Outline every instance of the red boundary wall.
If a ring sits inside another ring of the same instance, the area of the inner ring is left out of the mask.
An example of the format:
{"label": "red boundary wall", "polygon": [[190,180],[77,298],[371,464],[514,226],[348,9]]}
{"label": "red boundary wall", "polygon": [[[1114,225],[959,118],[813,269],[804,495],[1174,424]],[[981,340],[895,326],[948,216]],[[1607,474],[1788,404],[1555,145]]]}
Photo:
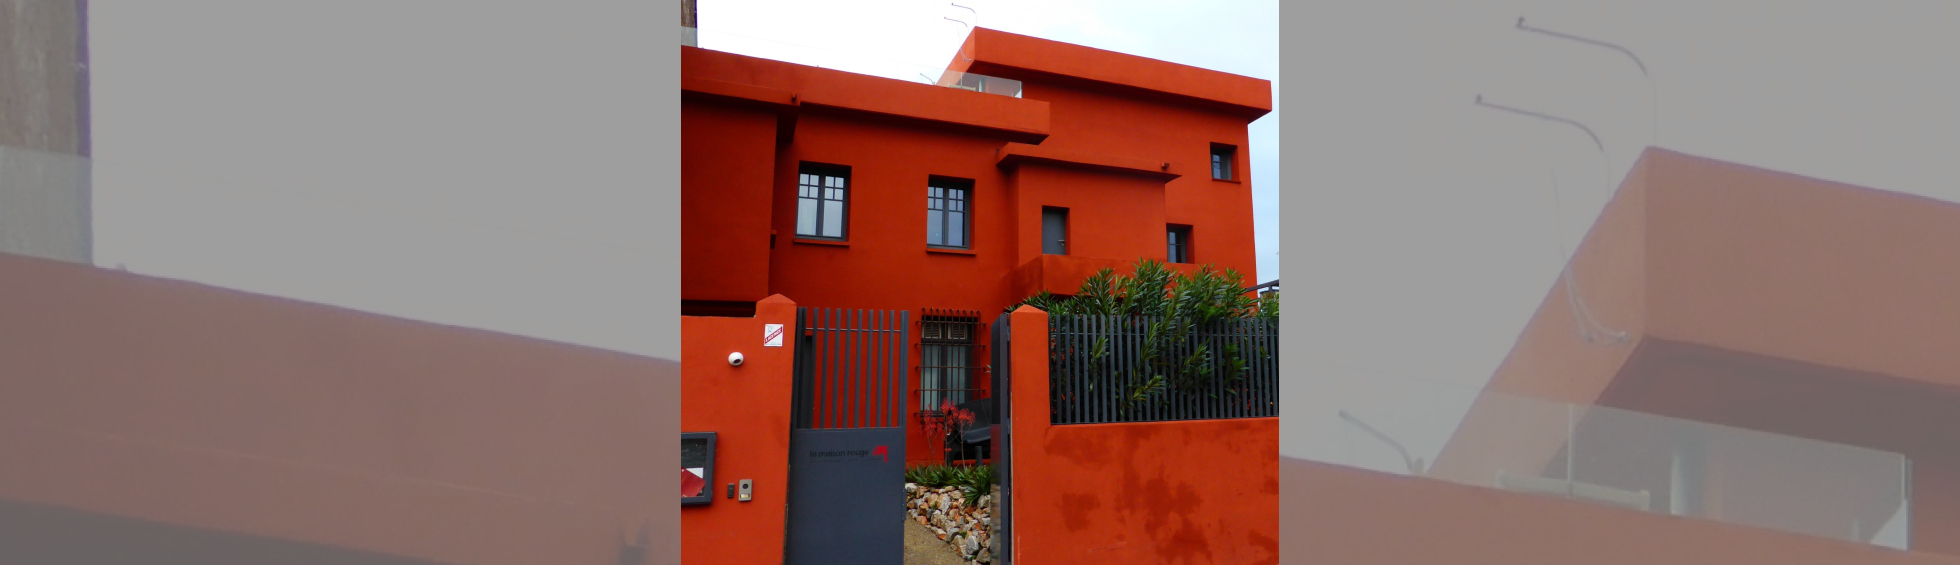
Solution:
{"label": "red boundary wall", "polygon": [[[709,488],[714,500],[706,505],[681,508],[683,564],[698,565],[780,563],[783,557],[786,511],[796,304],[779,294],[758,302],[754,318],[683,317],[682,432],[716,432],[715,469]],[[726,497],[728,484],[752,479],[752,501],[744,502]],[[763,347],[765,324],[782,324],[786,330],[781,347]],[[728,355],[735,352],[744,354],[744,363],[738,367],[728,364]]]}
{"label": "red boundary wall", "polygon": [[1011,315],[1013,431],[1012,454],[1013,552],[1016,565],[1088,563],[1167,564],[1278,564],[1278,418],[1054,426],[1049,424],[1048,373],[1048,314],[1025,305]]}

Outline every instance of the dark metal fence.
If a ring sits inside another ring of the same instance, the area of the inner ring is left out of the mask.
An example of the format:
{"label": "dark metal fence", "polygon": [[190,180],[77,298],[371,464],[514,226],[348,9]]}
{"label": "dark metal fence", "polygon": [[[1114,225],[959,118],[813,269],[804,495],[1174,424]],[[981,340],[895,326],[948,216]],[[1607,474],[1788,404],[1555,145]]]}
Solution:
{"label": "dark metal fence", "polygon": [[1233,318],[1204,325],[1152,317],[1122,316],[1051,316],[1050,321],[1050,365],[1051,423],[1058,424],[1137,422],[1266,417],[1277,417],[1278,319]]}
{"label": "dark metal fence", "polygon": [[899,311],[799,308],[796,334],[798,341],[792,420],[796,429],[865,428],[901,427],[905,424],[908,356],[909,312]]}

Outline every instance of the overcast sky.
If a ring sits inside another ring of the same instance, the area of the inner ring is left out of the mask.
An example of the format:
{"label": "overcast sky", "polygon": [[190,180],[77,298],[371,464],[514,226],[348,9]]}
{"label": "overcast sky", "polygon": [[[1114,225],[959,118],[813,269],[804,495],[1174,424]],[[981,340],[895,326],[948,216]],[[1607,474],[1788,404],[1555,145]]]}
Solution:
{"label": "overcast sky", "polygon": [[1184,64],[1273,81],[1276,110],[1250,125],[1250,153],[1258,263],[1256,275],[1260,283],[1278,277],[1278,133],[1279,33],[1277,0],[1214,2],[1169,0],[963,0],[956,2],[925,0],[874,0],[840,4],[791,0],[701,0],[697,9],[701,47],[711,49],[902,80],[924,81],[922,74],[936,79],[956,53],[969,28],[945,18],[953,18],[983,27]]}

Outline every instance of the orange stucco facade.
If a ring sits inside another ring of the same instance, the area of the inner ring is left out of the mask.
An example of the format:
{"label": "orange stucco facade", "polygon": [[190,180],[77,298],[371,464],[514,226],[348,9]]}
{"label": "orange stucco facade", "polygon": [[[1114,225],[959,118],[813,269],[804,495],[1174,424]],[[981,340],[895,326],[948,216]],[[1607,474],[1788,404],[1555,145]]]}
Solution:
{"label": "orange stucco facade", "polygon": [[[1042,290],[1070,294],[1099,267],[1124,269],[1139,258],[1168,260],[1167,228],[1189,226],[1189,260],[1175,267],[1188,273],[1203,263],[1253,274],[1255,265],[1247,125],[1272,109],[1268,81],[985,29],[975,29],[949,66],[948,77],[962,71],[1021,82],[1020,97],[875,77],[682,46],[682,301],[686,314],[749,316],[754,302],[779,294],[802,306],[913,311],[914,319],[927,308],[972,312],[986,325],[1007,307]],[[841,238],[799,237],[799,176],[805,163],[846,169],[849,188]],[[937,177],[970,185],[963,224],[969,237],[957,248],[928,246],[927,184]],[[908,377],[913,427],[906,450],[909,461],[939,461],[942,451],[918,427],[919,355],[913,355]],[[1043,254],[1043,209],[1067,209],[1066,253]],[[988,336],[976,331],[971,388],[985,396]],[[1214,146],[1232,146],[1230,179],[1213,179],[1211,161]]]}
{"label": "orange stucco facade", "polygon": [[[1739,448],[1710,448],[1705,465],[1708,481],[1727,480],[1725,492],[1708,492],[1708,511],[1747,522],[1778,523],[1794,530],[1865,536],[1899,510],[1900,492],[1909,505],[1910,545],[1913,552],[1960,555],[1960,454],[1954,450],[1954,429],[1960,429],[1960,348],[1953,347],[1960,327],[1960,205],[1680,154],[1650,148],[1621,186],[1572,261],[1582,298],[1601,323],[1627,334],[1623,343],[1587,343],[1575,337],[1578,326],[1562,285],[1545,300],[1488,386],[1495,392],[1622,409],[1896,453],[1909,460],[1909,473],[1888,473],[1878,465],[1842,459],[1797,461]],[[1498,459],[1528,467],[1562,458],[1566,430],[1528,425],[1489,401],[1472,410],[1434,466],[1441,475],[1480,469]],[[1652,470],[1619,469],[1667,477],[1667,456],[1657,440]],[[1722,508],[1724,495],[1759,501],[1753,509]],[[1576,425],[1582,439],[1592,421],[1582,419]]]}

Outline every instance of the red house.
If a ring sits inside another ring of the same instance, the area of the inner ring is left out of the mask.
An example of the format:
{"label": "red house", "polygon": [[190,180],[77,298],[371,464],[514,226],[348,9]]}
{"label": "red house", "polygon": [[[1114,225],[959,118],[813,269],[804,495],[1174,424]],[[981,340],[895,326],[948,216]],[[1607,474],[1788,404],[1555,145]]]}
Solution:
{"label": "red house", "polygon": [[[1106,267],[1124,270],[1143,257],[1189,271],[1206,264],[1250,274],[1256,265],[1247,124],[1272,111],[1270,81],[986,29],[973,30],[936,84],[881,78],[689,47],[682,47],[682,301],[686,316],[750,316],[762,299],[779,294],[802,306],[908,312],[904,382],[908,461],[940,461],[942,448],[923,434],[919,411],[988,396],[988,323],[1005,308],[1043,290],[1070,295],[1089,274]],[[689,397],[688,404],[724,400]]]}

